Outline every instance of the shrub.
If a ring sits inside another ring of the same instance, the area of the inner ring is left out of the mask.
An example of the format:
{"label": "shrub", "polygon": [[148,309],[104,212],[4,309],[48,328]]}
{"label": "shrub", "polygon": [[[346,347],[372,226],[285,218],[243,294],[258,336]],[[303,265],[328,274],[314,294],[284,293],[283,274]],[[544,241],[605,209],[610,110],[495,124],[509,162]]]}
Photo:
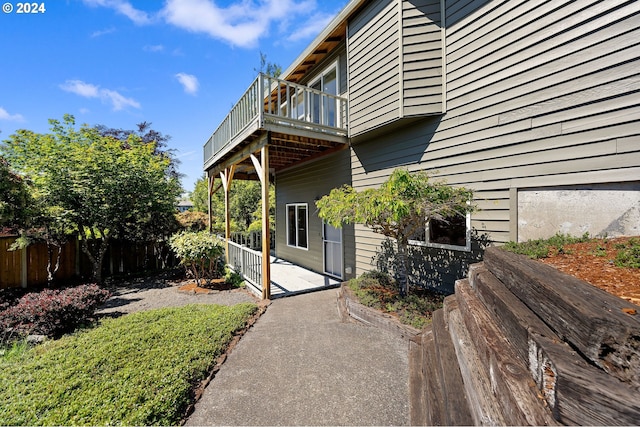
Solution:
{"label": "shrub", "polygon": [[93,284],[59,290],[45,289],[39,292],[28,293],[18,299],[16,304],[0,312],[0,327],[5,334],[8,330],[19,335],[40,334],[55,337],[71,331],[89,319],[94,313],[96,309],[106,301],[110,293]]}
{"label": "shrub", "polygon": [[225,274],[225,263],[224,258],[225,248],[221,240],[207,232],[203,231],[201,232],[181,232],[173,235],[170,239],[169,244],[180,260],[180,263],[185,266],[188,275],[191,275],[195,280],[198,286],[210,284],[212,280],[222,278]]}
{"label": "shrub", "polygon": [[202,212],[187,210],[189,211],[182,212],[176,215],[177,220],[181,227],[188,231],[203,231],[207,229],[208,225],[208,215]]}
{"label": "shrub", "polygon": [[388,274],[377,271],[364,272],[359,278],[348,280],[347,285],[353,292],[361,304],[385,312],[395,314],[402,323],[421,329],[430,322],[434,311],[442,307],[444,295],[433,289],[411,289],[409,294],[403,296],[399,292],[394,280]]}

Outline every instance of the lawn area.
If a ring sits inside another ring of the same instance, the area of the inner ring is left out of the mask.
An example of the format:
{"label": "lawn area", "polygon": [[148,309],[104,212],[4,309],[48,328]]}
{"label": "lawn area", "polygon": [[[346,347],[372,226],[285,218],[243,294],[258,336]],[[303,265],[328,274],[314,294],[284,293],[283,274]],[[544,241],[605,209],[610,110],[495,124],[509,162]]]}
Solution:
{"label": "lawn area", "polygon": [[257,306],[251,302],[231,306],[209,305],[194,305],[178,308],[168,308],[136,313],[113,319],[105,319],[95,328],[84,330],[24,351],[9,352],[0,358],[0,402],[0,425],[175,425],[179,423],[192,399],[194,387],[207,376],[217,357],[223,353],[235,332],[244,328],[249,320],[257,311]]}

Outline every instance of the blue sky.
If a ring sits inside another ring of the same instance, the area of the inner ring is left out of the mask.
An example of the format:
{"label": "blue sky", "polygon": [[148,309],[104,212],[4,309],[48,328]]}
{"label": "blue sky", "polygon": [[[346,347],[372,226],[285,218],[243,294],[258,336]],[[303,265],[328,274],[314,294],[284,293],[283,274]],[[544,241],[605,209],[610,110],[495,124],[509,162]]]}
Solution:
{"label": "blue sky", "polygon": [[[186,191],[192,191],[195,182],[203,173],[202,146],[231,108],[252,82],[260,65],[260,52],[267,54],[267,60],[286,69],[307,45],[346,4],[347,0],[235,0],[231,1],[187,0],[148,1],[140,0],[51,0],[43,2],[45,11],[37,14],[17,14],[18,2],[1,0],[3,10],[0,14],[0,141],[22,128],[44,133],[49,131],[48,118],[61,119],[66,112],[75,116],[77,124],[102,125],[115,128],[134,129],[136,124],[144,121],[152,123],[152,128],[171,137],[169,147],[175,149],[181,162],[182,183]],[[7,3],[14,7],[6,14]]]}

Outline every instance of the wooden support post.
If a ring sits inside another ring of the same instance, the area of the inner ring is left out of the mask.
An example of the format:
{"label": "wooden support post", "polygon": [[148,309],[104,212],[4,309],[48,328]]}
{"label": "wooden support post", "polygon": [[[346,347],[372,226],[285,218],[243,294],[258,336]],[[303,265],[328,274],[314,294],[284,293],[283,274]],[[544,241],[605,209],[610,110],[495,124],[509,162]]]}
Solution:
{"label": "wooden support post", "polygon": [[269,215],[269,168],[268,145],[261,148],[261,157],[259,161],[252,153],[251,159],[261,181],[262,203],[262,285],[262,299],[270,299],[271,295],[270,290],[270,238]]}
{"label": "wooden support post", "polygon": [[229,196],[230,188],[233,177],[235,170],[235,165],[233,165],[229,168],[226,168],[224,171],[220,172],[220,175],[225,194],[225,242],[226,258],[226,262],[229,263],[229,244],[231,229],[230,206],[230,200]]}
{"label": "wooden support post", "polygon": [[208,216],[209,224],[208,228],[210,234],[213,230],[212,205],[212,196],[215,190],[214,191],[215,176],[210,176],[208,180]]}

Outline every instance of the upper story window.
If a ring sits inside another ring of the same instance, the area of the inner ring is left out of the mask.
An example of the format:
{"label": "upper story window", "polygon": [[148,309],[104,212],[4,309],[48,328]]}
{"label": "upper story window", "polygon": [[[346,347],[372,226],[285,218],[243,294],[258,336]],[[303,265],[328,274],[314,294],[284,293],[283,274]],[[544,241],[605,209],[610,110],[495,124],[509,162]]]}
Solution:
{"label": "upper story window", "polygon": [[[338,118],[336,113],[337,109],[335,98],[326,97],[314,94],[311,100],[311,118],[312,122],[330,126],[336,126]],[[338,63],[336,62],[324,70],[316,79],[312,80],[309,86],[314,89],[332,95],[338,95]]]}

